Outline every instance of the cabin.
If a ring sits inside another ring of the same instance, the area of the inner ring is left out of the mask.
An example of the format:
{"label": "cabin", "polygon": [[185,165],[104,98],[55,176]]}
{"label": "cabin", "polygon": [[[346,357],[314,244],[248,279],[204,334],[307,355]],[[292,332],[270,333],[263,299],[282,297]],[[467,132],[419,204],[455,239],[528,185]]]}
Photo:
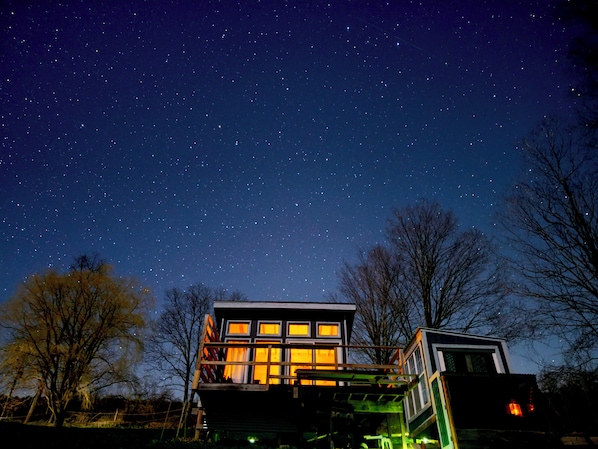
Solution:
{"label": "cabin", "polygon": [[406,394],[414,387],[416,376],[404,374],[400,348],[381,348],[391,351],[393,355],[387,366],[356,362],[352,356],[364,348],[349,345],[356,305],[341,303],[253,302],[215,301],[214,316],[207,315],[192,390],[199,397],[197,431],[213,440],[221,438],[256,438],[274,440],[275,444],[312,447],[354,447],[365,446],[390,448],[390,438],[395,438],[395,447],[407,447],[403,403]]}
{"label": "cabin", "polygon": [[427,448],[454,449],[464,449],[484,447],[537,448],[559,447],[547,430],[548,426],[542,397],[538,389],[534,375],[513,373],[507,345],[503,339],[458,333],[441,330],[419,328],[404,350],[404,371],[418,377],[417,385],[408,393],[405,402],[405,413],[411,441],[423,443]]}
{"label": "cabin", "polygon": [[[212,441],[223,439],[259,439],[271,445],[331,449],[335,447],[369,449],[444,449],[558,447],[550,438],[535,375],[513,374],[505,340],[433,329],[420,328],[404,348],[351,346],[350,342],[356,306],[344,303],[263,302],[216,301],[213,315],[206,315],[192,390],[198,398],[197,417],[197,435]],[[385,351],[391,355],[386,365],[360,362],[360,356],[367,350]]]}

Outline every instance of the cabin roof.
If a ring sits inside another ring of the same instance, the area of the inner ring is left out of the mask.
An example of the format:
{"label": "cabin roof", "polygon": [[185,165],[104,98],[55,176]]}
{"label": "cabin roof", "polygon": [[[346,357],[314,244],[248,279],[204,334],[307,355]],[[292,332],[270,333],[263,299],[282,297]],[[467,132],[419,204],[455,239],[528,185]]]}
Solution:
{"label": "cabin roof", "polygon": [[241,320],[245,319],[260,320],[285,320],[334,321],[342,321],[346,323],[346,341],[350,342],[354,317],[356,310],[356,305],[351,303],[305,302],[263,301],[214,301],[214,317],[221,327],[223,319],[230,320]]}
{"label": "cabin roof", "polygon": [[314,302],[293,302],[271,301],[214,301],[214,311],[226,309],[235,310],[299,310],[322,311],[335,311],[356,312],[356,304],[344,303]]}
{"label": "cabin roof", "polygon": [[418,327],[410,339],[404,347],[407,352],[421,334],[435,334],[446,338],[455,337],[463,339],[468,339],[473,341],[486,342],[493,342],[497,344],[505,343],[507,341],[503,338],[483,335],[469,334],[460,332],[422,327]]}

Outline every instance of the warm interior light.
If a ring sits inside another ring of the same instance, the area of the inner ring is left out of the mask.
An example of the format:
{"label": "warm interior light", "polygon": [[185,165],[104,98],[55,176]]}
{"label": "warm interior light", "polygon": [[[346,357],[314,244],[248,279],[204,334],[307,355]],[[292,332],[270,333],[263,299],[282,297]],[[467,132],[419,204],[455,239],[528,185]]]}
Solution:
{"label": "warm interior light", "polygon": [[523,416],[522,410],[520,404],[513,400],[508,404],[508,413],[515,416]]}
{"label": "warm interior light", "polygon": [[[236,383],[241,383],[245,382],[245,377],[246,365],[225,365],[224,378]],[[241,362],[246,362],[247,360],[248,350],[246,346],[237,348],[233,347],[228,348],[226,352],[226,361]],[[239,340],[241,341],[233,340],[228,340],[227,343],[242,344],[247,344],[249,341]]]}
{"label": "warm interior light", "polygon": [[[336,369],[335,362],[335,348],[329,349],[316,349],[315,352],[316,364],[318,364],[315,369]],[[316,381],[316,385],[335,385],[335,381],[329,381],[319,380],[321,381]]]}
{"label": "warm interior light", "polygon": [[228,325],[228,329],[227,333],[230,335],[247,335],[249,332],[249,323],[245,322],[229,322]]}
{"label": "warm interior light", "polygon": [[309,336],[309,324],[305,323],[290,323],[288,327],[288,335],[291,336]]}
{"label": "warm interior light", "polygon": [[[277,376],[281,374],[280,370],[281,368],[280,364],[281,360],[281,348],[269,348],[266,345],[270,343],[275,344],[280,342],[272,341],[271,342],[265,341],[260,341],[259,343],[264,344],[264,347],[256,347],[254,357],[256,362],[268,362],[268,354],[270,354],[270,360],[271,364],[269,368],[269,374],[272,376]],[[257,364],[254,368],[254,383],[267,384],[268,366],[263,364]],[[271,378],[268,382],[277,384],[281,382],[279,378]]]}
{"label": "warm interior light", "polygon": [[280,324],[278,323],[260,323],[259,326],[259,334],[262,335],[279,335],[280,333]]}
{"label": "warm interior light", "polygon": [[337,324],[318,324],[318,334],[321,336],[339,336],[339,325]]}
{"label": "warm interior light", "polygon": [[535,410],[535,405],[531,402],[527,404],[527,411],[531,413],[532,412]]}

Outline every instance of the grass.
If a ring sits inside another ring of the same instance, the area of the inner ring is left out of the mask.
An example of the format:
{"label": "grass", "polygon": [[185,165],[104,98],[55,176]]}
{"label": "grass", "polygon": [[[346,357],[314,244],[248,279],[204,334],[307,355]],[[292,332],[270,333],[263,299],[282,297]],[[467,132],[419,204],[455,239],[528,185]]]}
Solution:
{"label": "grass", "polygon": [[70,427],[56,428],[42,425],[24,424],[9,422],[0,422],[0,446],[6,449],[111,449],[151,449],[206,448],[205,443],[175,441],[176,429],[166,429],[163,434],[162,429],[134,428],[92,428]]}

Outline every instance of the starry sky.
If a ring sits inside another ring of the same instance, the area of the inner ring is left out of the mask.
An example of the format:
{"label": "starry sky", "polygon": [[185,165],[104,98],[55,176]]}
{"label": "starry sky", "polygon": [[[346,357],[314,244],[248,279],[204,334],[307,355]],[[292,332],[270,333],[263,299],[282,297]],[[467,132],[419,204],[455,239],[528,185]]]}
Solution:
{"label": "starry sky", "polygon": [[425,196],[454,211],[463,227],[475,226],[492,235],[495,207],[519,168],[515,143],[548,113],[571,113],[566,53],[570,31],[554,17],[554,1],[463,0],[429,1],[196,1],[7,0],[0,7],[0,302],[7,300],[27,275],[52,267],[63,271],[78,254],[95,252],[115,266],[115,274],[137,278],[161,300],[166,289],[198,283],[244,292],[252,300],[322,300],[338,287],[337,273],[344,260],[355,260],[358,250],[382,241],[391,211]]}

